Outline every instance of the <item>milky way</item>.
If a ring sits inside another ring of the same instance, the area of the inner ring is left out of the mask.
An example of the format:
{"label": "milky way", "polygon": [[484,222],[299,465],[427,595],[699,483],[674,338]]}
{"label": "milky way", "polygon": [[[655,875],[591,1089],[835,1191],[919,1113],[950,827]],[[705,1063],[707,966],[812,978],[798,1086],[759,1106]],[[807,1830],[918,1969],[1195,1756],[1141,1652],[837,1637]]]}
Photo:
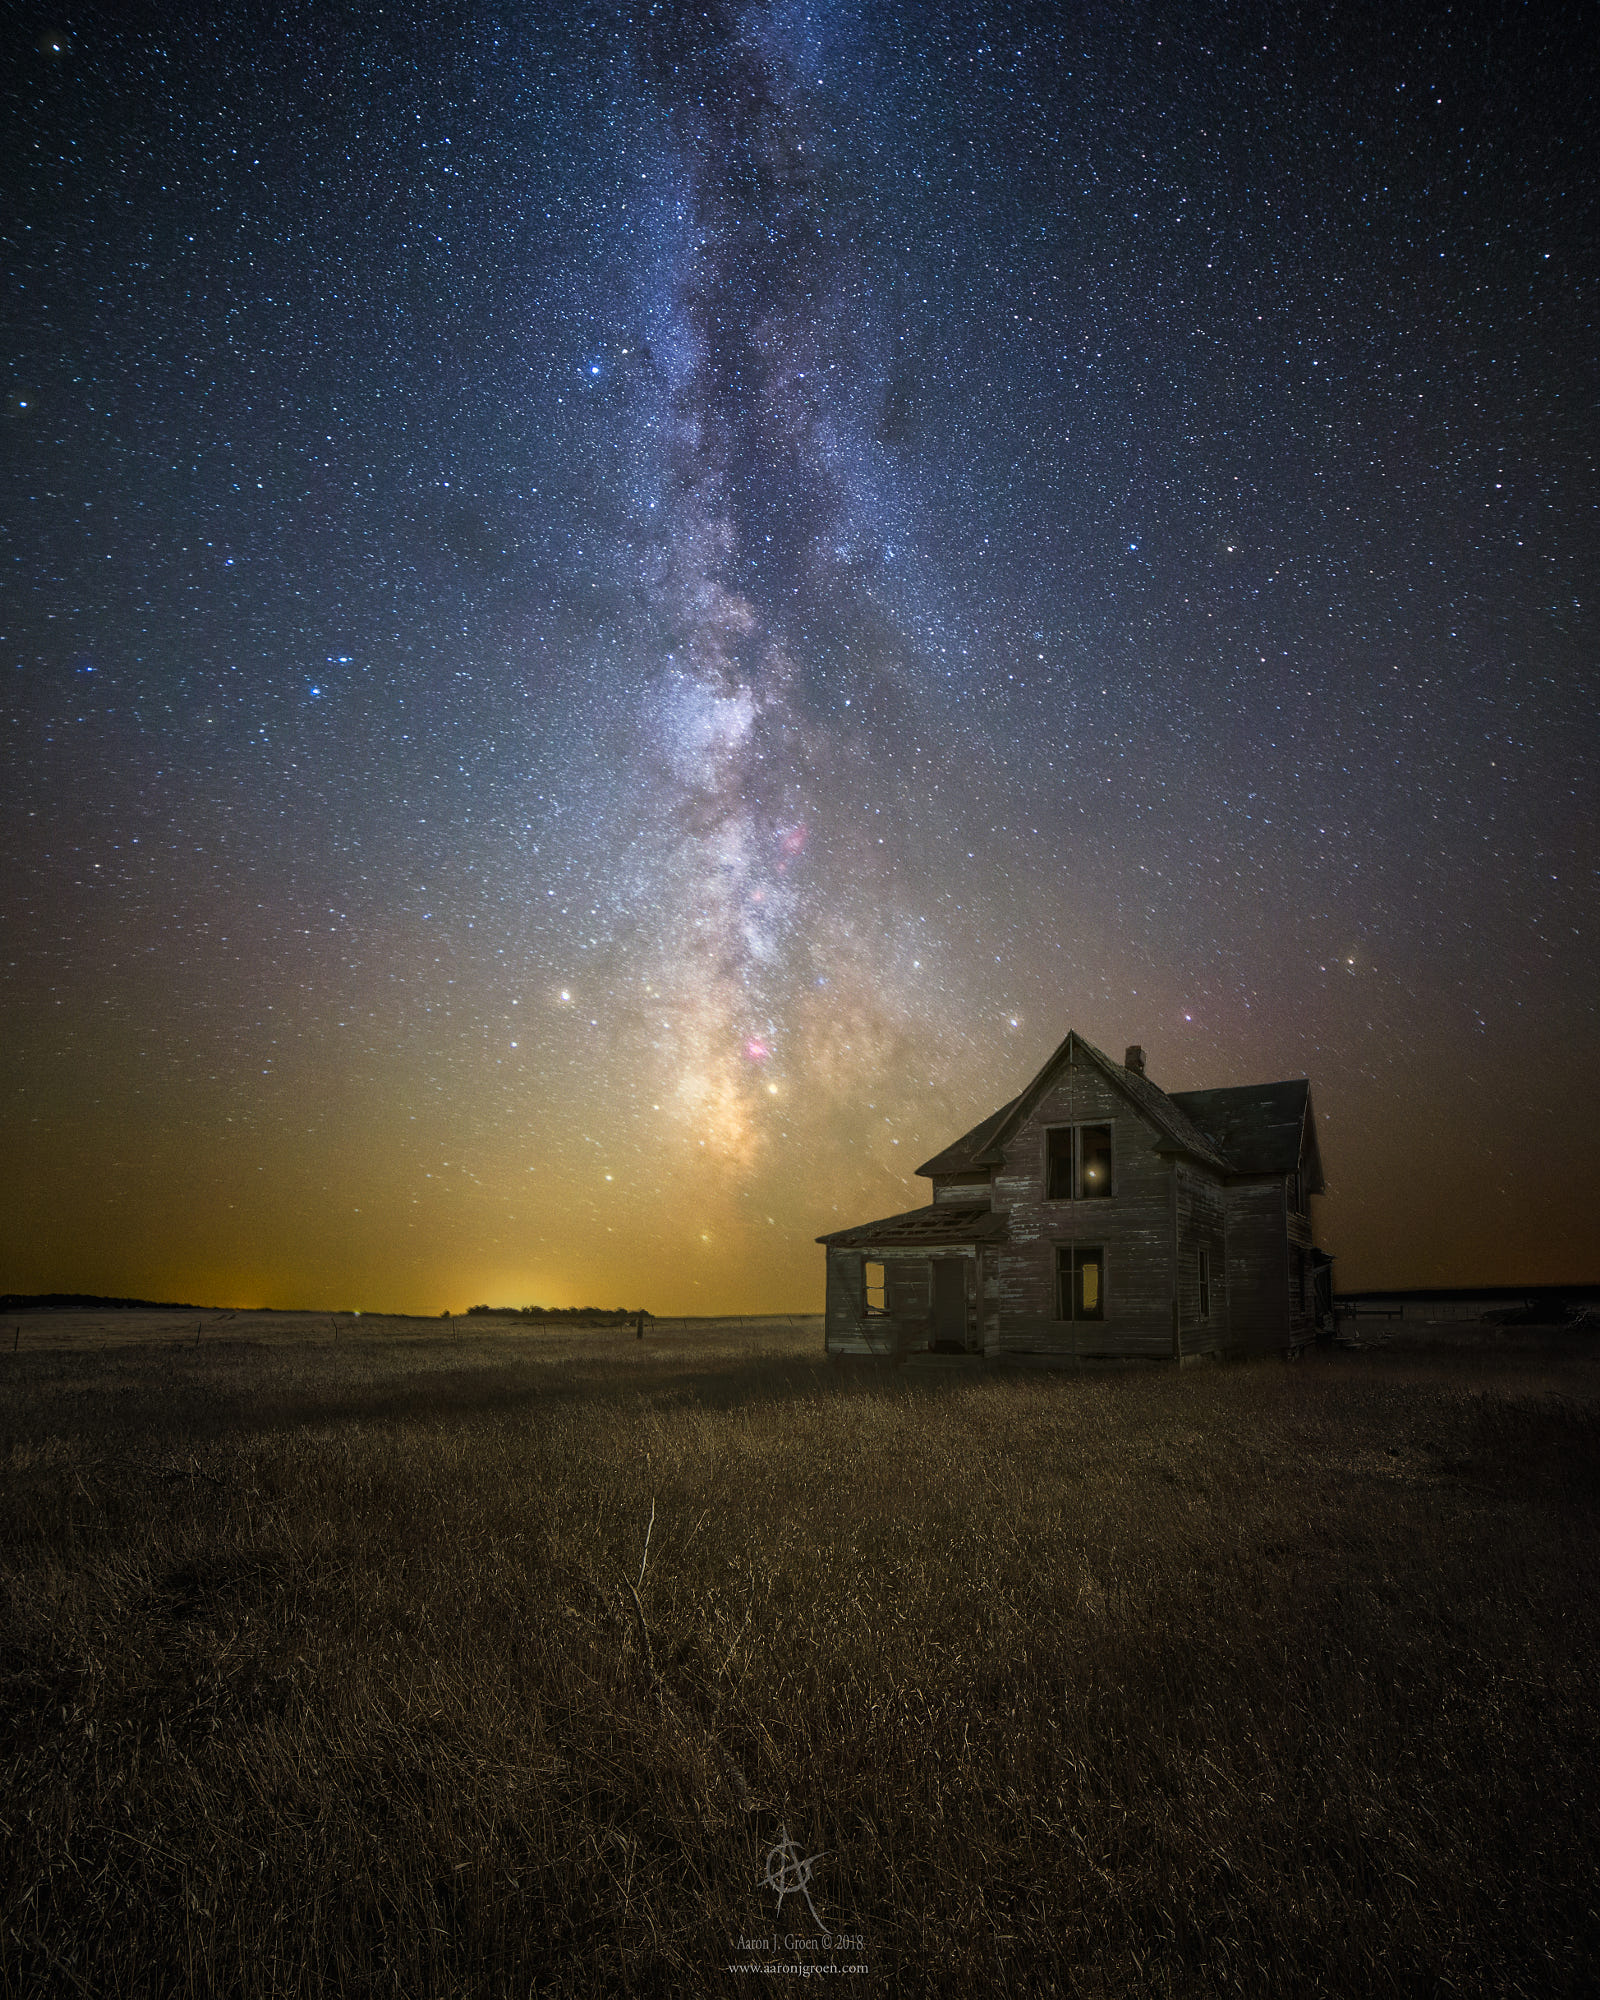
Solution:
{"label": "milky way", "polygon": [[[657,456],[642,563],[661,666],[645,706],[647,736],[661,748],[650,804],[664,847],[661,879],[652,885],[667,1034],[662,1050],[685,1122],[730,1166],[745,1171],[782,1123],[795,1090],[852,1100],[886,1041],[911,1027],[892,938],[908,914],[895,874],[866,830],[873,785],[852,752],[908,691],[895,683],[908,651],[889,614],[871,634],[872,588],[858,573],[863,549],[882,546],[894,469],[870,436],[885,337],[870,308],[871,266],[843,179],[808,109],[793,26],[753,9],[705,28],[676,23],[644,40],[642,68],[666,115],[671,245],[644,355],[650,387],[642,409]],[[849,632],[864,635],[855,671],[840,676],[830,654],[849,654]]]}
{"label": "milky way", "polygon": [[336,10],[269,27],[248,8],[103,9],[12,38],[4,80],[18,191],[9,228],[3,919],[6,1287],[399,1306],[624,1296],[666,1308],[806,1305],[821,1295],[819,1231],[919,1202],[915,1164],[1013,1093],[1070,1026],[1177,1089],[1310,1074],[1331,1182],[1320,1227],[1345,1283],[1592,1276],[1582,1104],[1595,1095],[1595,289],[1600,210],[1588,132],[1593,23],[1492,12],[1345,15],[723,5]]}

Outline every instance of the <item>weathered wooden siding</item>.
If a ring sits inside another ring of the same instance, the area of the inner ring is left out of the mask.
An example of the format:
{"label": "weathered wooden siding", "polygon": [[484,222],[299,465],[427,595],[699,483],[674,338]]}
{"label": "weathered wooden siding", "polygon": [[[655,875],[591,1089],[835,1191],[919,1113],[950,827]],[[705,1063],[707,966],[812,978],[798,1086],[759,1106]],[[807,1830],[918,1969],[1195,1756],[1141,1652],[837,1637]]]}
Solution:
{"label": "weathered wooden siding", "polygon": [[[1227,1345],[1228,1315],[1228,1288],[1226,1268],[1226,1193],[1219,1178],[1204,1168],[1182,1161],[1176,1163],[1177,1191],[1178,1294],[1181,1346],[1184,1355],[1220,1353]],[[1209,1256],[1209,1314],[1201,1317],[1199,1253],[1204,1248]]]}
{"label": "weathered wooden siding", "polygon": [[[1296,1209],[1292,1203],[1286,1203],[1286,1231],[1288,1255],[1287,1285],[1290,1346],[1298,1346],[1314,1339],[1317,1333],[1314,1270],[1310,1256],[1316,1238],[1311,1208],[1315,1196],[1303,1193],[1304,1209]],[[1302,1141],[1298,1179],[1299,1188],[1306,1191],[1317,1182],[1319,1169],[1315,1154],[1315,1128],[1308,1122]]]}
{"label": "weathered wooden siding", "polygon": [[[1288,1319],[1288,1345],[1297,1346],[1316,1337],[1315,1300],[1310,1263],[1310,1251],[1315,1240],[1310,1213],[1297,1211],[1286,1202],[1286,1265],[1285,1284]],[[1304,1299],[1302,1304],[1300,1281],[1302,1270],[1304,1274]]]}
{"label": "weathered wooden siding", "polygon": [[[975,1351],[982,1343],[982,1284],[976,1249],[942,1245],[936,1249],[892,1247],[865,1250],[830,1247],[827,1253],[825,1309],[825,1350],[830,1354],[895,1358],[927,1349],[932,1335],[932,1260],[935,1256],[961,1259],[966,1267],[966,1341]],[[868,1312],[864,1276],[866,1262],[882,1263],[885,1268],[885,1312]]]}
{"label": "weathered wooden siding", "polygon": [[893,1322],[896,1345],[902,1351],[915,1351],[926,1348],[931,1330],[931,1262],[926,1252],[886,1254],[883,1259],[886,1276],[886,1308]]}
{"label": "weathered wooden siding", "polygon": [[862,1259],[857,1252],[830,1247],[826,1253],[825,1323],[825,1351],[831,1354],[863,1354],[873,1351],[868,1342],[865,1325],[865,1301],[862,1280]]}
{"label": "weathered wooden siding", "polygon": [[970,1203],[981,1200],[989,1193],[990,1177],[986,1171],[949,1174],[932,1177],[933,1199],[935,1203],[948,1202]]}
{"label": "weathered wooden siding", "polygon": [[987,1245],[979,1251],[978,1278],[978,1343],[986,1356],[994,1357],[1001,1352],[1001,1252],[999,1246]]}
{"label": "weathered wooden siding", "polygon": [[[1000,1353],[1058,1358],[1135,1357],[1170,1359],[1174,1354],[1173,1303],[1174,1204],[1172,1162],[1153,1151],[1157,1134],[1097,1068],[1085,1061],[1065,1066],[1008,1144],[993,1180],[994,1207],[1007,1215],[1010,1241],[999,1249],[999,1323],[995,1346]],[[1045,1200],[1045,1132],[1052,1126],[1087,1123],[1111,1125],[1113,1195],[1075,1202]],[[1056,1318],[1055,1255],[1058,1244],[1103,1245],[1106,1313],[1102,1321],[1064,1322]]]}
{"label": "weathered wooden siding", "polygon": [[1227,1237],[1230,1310],[1228,1333],[1228,1351],[1243,1354],[1279,1351],[1289,1344],[1286,1200],[1285,1182],[1278,1175],[1229,1184],[1227,1191]]}

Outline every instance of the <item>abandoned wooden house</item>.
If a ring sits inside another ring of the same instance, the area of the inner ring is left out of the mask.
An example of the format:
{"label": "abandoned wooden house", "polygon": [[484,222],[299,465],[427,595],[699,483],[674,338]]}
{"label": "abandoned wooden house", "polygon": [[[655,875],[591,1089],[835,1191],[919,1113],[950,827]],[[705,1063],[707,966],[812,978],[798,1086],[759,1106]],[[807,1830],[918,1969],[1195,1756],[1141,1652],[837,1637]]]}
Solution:
{"label": "abandoned wooden house", "polygon": [[1315,1247],[1310,1201],[1324,1186],[1307,1080],[1168,1094],[1147,1078],[1142,1048],[1130,1047],[1120,1064],[1072,1032],[1019,1095],[917,1169],[932,1182],[932,1205],[821,1236],[827,1254],[826,1343],[829,1354],[898,1359],[930,1351],[1048,1363],[1111,1359],[1165,1360],[1294,1350],[1313,1337],[1328,1300],[1329,1262]]}

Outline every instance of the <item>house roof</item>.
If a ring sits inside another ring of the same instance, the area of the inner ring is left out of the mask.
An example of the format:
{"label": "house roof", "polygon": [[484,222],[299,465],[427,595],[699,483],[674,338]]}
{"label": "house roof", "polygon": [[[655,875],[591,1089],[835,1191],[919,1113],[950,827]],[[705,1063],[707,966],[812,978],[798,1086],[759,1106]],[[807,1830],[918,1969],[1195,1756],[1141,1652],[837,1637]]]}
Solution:
{"label": "house roof", "polygon": [[960,1172],[976,1167],[995,1133],[1021,1099],[1014,1098],[916,1170],[921,1176]]}
{"label": "house roof", "polygon": [[1159,1132],[1158,1150],[1185,1153],[1223,1172],[1235,1174],[1286,1173],[1297,1169],[1305,1136],[1312,1192],[1323,1189],[1322,1173],[1307,1079],[1197,1091],[1166,1093],[1146,1077],[1119,1064],[1074,1032],[1055,1050],[1024,1091],[916,1169],[920,1175],[939,1176],[977,1170],[1000,1163],[1007,1140],[1021,1124],[1062,1062],[1076,1049],[1102,1070]]}
{"label": "house roof", "polygon": [[1174,1093],[1172,1099],[1226,1157],[1235,1173],[1289,1173],[1299,1167],[1303,1138],[1309,1129],[1309,1160],[1313,1192],[1321,1189],[1321,1169],[1313,1119],[1309,1118],[1309,1082],[1304,1078],[1274,1083]]}
{"label": "house roof", "polygon": [[984,1203],[935,1202],[930,1206],[832,1232],[815,1240],[830,1247],[867,1247],[905,1245],[969,1244],[980,1241],[1004,1241],[1008,1235],[1007,1219]]}
{"label": "house roof", "polygon": [[1117,1063],[1076,1033],[1071,1031],[1020,1095],[917,1169],[919,1175],[947,1174],[998,1164],[1009,1136],[1019,1127],[1060,1066],[1078,1050],[1120,1088],[1160,1134],[1159,1150],[1185,1153],[1224,1173],[1236,1170],[1213,1141],[1175,1100],[1144,1076]]}
{"label": "house roof", "polygon": [[1162,1133],[1167,1143],[1158,1146],[1157,1151],[1177,1151],[1187,1154],[1223,1171],[1230,1170],[1230,1162],[1223,1153],[1171,1096],[1143,1075],[1114,1062],[1088,1043],[1080,1043],[1082,1047],[1098,1059]]}

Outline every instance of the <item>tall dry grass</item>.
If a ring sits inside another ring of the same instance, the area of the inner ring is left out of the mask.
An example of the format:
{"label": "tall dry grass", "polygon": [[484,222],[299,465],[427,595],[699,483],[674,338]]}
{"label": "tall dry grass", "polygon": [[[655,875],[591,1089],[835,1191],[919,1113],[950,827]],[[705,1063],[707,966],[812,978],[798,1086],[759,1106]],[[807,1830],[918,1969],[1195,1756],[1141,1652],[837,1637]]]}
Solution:
{"label": "tall dry grass", "polygon": [[[4,1356],[0,1992],[117,1994],[601,1994],[751,1990],[734,1963],[864,1964],[884,1992],[1552,1995],[1593,1991],[1600,1942],[1594,1710],[1600,1615],[1600,1373],[1585,1352],[1318,1357],[1300,1366],[1031,1379],[838,1379],[809,1328],[492,1336],[344,1334],[336,1345],[223,1343]],[[798,1893],[781,1906],[760,1878],[782,1830],[814,1865],[810,1893],[839,1944],[785,1949],[783,1933],[814,1930]]]}

